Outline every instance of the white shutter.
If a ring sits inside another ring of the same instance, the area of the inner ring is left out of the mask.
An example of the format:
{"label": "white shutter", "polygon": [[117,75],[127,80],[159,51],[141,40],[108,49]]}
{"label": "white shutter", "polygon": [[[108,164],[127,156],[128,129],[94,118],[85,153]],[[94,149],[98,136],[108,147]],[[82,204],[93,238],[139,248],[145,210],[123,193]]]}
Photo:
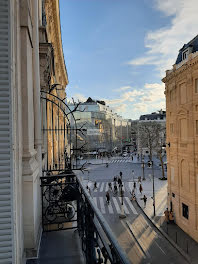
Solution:
{"label": "white shutter", "polygon": [[10,54],[11,56],[10,39],[10,25],[9,0],[0,0],[0,263],[5,264],[14,263],[13,252],[13,223],[12,196],[12,179],[13,175],[12,168],[12,141],[11,143],[12,135],[12,125],[11,102],[11,80],[10,82],[11,67]]}

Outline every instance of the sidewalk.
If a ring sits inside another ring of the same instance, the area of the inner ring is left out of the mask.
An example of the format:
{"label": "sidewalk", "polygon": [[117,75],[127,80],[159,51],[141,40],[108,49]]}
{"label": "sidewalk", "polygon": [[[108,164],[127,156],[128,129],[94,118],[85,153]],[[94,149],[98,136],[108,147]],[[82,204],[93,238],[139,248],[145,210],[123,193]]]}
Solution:
{"label": "sidewalk", "polygon": [[[139,191],[139,186],[137,183],[136,195],[136,199],[139,206],[141,207],[145,214],[169,241],[173,246],[177,248],[184,257],[188,259],[189,263],[193,264],[198,263],[198,243],[196,242],[189,236],[179,227],[175,224],[167,224],[165,220],[164,213],[166,209],[167,205],[167,181],[162,181],[158,179],[155,179],[155,191],[156,211],[156,215],[154,218],[153,211],[153,199],[151,198],[153,195],[153,190],[152,181],[147,179],[147,180],[142,182],[143,189],[142,196]],[[144,207],[144,203],[142,199],[144,193],[147,197],[146,207]]]}

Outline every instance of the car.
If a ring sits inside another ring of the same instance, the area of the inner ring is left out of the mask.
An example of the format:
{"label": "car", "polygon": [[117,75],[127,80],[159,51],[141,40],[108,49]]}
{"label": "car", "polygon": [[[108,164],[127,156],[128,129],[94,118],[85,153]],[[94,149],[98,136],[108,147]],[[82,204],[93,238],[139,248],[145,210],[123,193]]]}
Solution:
{"label": "car", "polygon": [[128,155],[128,153],[127,152],[123,152],[122,157],[127,157]]}

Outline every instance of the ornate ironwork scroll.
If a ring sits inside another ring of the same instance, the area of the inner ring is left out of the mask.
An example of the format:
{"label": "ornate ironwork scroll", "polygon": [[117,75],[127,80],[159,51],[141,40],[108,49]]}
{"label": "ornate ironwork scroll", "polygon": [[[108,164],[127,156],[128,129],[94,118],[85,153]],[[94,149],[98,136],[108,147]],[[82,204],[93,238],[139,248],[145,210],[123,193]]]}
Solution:
{"label": "ornate ironwork scroll", "polygon": [[77,209],[77,201],[79,193],[76,184],[76,180],[75,175],[71,173],[67,174],[52,176],[41,177],[42,206],[42,219],[43,227],[44,231],[49,231],[62,229],[75,228],[77,227],[75,222],[77,221],[77,217],[76,213]]}

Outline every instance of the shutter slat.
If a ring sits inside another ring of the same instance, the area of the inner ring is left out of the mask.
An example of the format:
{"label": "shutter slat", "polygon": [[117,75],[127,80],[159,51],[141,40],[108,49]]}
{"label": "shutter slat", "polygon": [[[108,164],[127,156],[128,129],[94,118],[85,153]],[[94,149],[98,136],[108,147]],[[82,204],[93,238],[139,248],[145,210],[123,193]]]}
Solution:
{"label": "shutter slat", "polygon": [[11,51],[10,48],[11,46],[9,42],[10,40],[10,31],[9,23],[10,17],[9,8],[10,10],[9,4],[13,1],[0,0],[0,264],[13,264],[13,247],[12,220],[13,216],[12,209],[12,199],[13,201],[11,190],[12,177],[13,177],[11,168],[12,162],[12,158],[11,154],[12,146],[11,138],[12,132],[12,121],[10,117],[11,115],[11,90],[10,75],[11,71],[10,58]]}

